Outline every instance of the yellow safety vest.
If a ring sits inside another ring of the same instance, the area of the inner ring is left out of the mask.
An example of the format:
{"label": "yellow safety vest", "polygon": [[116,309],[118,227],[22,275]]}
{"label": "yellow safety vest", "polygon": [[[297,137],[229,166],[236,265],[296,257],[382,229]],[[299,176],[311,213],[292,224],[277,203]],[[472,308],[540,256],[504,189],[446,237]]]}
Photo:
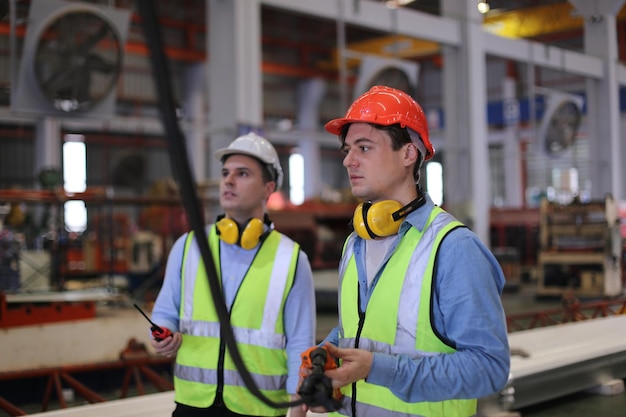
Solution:
{"label": "yellow safety vest", "polygon": [[[182,344],[177,354],[174,372],[175,401],[193,407],[206,408],[214,403],[220,379],[223,385],[223,402],[230,411],[245,415],[274,416],[286,414],[287,409],[275,409],[266,405],[250,393],[233,363],[231,356],[220,337],[220,324],[211,296],[206,272],[196,242],[189,236],[184,250],[182,266],[180,318],[180,330],[183,335]],[[299,252],[299,245],[280,233],[273,230],[262,243],[238,291],[230,311],[230,321],[243,360],[260,390],[273,402],[289,402],[289,397],[286,390],[287,369],[286,342],[283,321],[283,313],[286,298],[292,286]],[[219,259],[219,239],[213,225],[209,234],[209,243],[221,283],[221,269]]]}
{"label": "yellow safety vest", "polygon": [[[443,342],[435,333],[430,323],[431,297],[434,264],[439,245],[447,233],[462,224],[437,206],[432,212],[422,233],[413,227],[402,237],[394,253],[385,267],[368,303],[364,317],[359,318],[358,276],[353,251],[353,240],[346,243],[340,267],[339,300],[340,306],[339,346],[346,348],[356,347],[374,352],[408,355],[414,358],[452,353],[456,350]],[[387,388],[360,380],[354,384],[341,388],[344,395],[343,406],[338,412],[330,415],[353,415],[357,417],[391,417],[410,416],[433,417],[467,417],[476,415],[477,400],[451,400],[436,402],[407,403],[399,399]]]}

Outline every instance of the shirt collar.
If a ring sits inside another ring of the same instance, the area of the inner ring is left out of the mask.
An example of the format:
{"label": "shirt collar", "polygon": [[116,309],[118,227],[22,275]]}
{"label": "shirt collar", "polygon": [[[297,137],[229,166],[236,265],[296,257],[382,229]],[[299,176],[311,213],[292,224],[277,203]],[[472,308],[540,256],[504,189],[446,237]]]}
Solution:
{"label": "shirt collar", "polygon": [[399,231],[399,235],[402,236],[412,227],[417,228],[421,233],[424,228],[432,210],[434,209],[435,205],[434,203],[427,193],[423,193],[425,194],[425,203],[420,207],[414,211],[409,214],[404,220],[401,225]]}

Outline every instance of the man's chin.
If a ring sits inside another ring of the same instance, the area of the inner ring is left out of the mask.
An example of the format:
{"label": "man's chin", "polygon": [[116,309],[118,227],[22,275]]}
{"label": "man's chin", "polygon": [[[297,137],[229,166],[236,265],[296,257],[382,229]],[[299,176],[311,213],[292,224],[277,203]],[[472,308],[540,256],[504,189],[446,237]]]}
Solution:
{"label": "man's chin", "polygon": [[222,209],[222,210],[227,211],[232,210],[232,209],[237,207],[237,204],[233,201],[229,199],[223,200],[225,199],[221,199],[220,201],[220,205]]}
{"label": "man's chin", "polygon": [[365,191],[361,188],[360,187],[352,186],[351,189],[352,196],[358,199],[362,199],[365,200],[367,196]]}

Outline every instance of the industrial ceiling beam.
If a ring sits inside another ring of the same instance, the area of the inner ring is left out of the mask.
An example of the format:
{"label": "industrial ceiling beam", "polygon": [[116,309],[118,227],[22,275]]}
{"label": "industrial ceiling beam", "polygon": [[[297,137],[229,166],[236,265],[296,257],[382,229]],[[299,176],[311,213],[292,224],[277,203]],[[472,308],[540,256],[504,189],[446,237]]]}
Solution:
{"label": "industrial ceiling beam", "polygon": [[485,47],[488,54],[518,61],[532,63],[538,66],[559,70],[570,74],[574,74],[597,79],[604,76],[604,65],[601,59],[581,53],[522,39],[511,39],[485,33]]}
{"label": "industrial ceiling beam", "polygon": [[[345,23],[380,31],[384,33],[391,33],[396,26],[400,35],[448,45],[457,46],[461,45],[461,32],[457,21],[450,18],[432,15],[408,9],[391,10],[382,3],[367,1],[360,1],[357,7],[348,7],[343,12]],[[340,16],[340,11],[336,0],[262,0],[263,5],[327,19],[334,21]],[[397,13],[397,21],[394,21],[393,13]]]}
{"label": "industrial ceiling beam", "polygon": [[[343,12],[347,23],[388,32],[393,28],[396,35],[425,40],[448,46],[460,46],[461,23],[454,19],[431,15],[407,9],[397,9],[397,22],[393,22],[389,11],[384,4],[375,2],[360,2],[358,9],[351,8]],[[525,62],[531,62],[540,66],[596,79],[604,77],[604,62],[600,59],[584,54],[523,39],[511,39],[485,33],[485,48],[487,54]],[[263,4],[269,6],[334,20],[339,13],[336,0],[320,0],[313,2],[306,0],[262,0]],[[618,82],[622,85],[626,85],[623,66],[618,63]],[[388,20],[383,17],[390,16]]]}
{"label": "industrial ceiling beam", "polygon": [[[493,12],[484,18],[483,27],[486,31],[499,37],[514,39],[532,39],[560,33],[567,33],[570,37],[574,33],[582,33],[584,26],[584,20],[572,4],[566,2],[540,6],[499,13]],[[389,35],[347,45],[347,49],[352,52],[373,54],[387,57],[406,58],[413,58],[433,55],[439,53],[439,43],[418,39],[403,35]],[[626,8],[622,8],[617,17],[617,21],[626,21]],[[349,66],[358,65],[358,58],[352,58],[347,61]],[[335,67],[338,53],[335,53],[334,63]]]}

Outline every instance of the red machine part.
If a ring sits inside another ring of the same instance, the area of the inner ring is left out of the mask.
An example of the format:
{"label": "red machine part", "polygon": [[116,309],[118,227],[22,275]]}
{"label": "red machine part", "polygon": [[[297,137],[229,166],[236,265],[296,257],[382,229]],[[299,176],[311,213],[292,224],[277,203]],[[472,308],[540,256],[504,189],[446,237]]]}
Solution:
{"label": "red machine part", "polygon": [[74,320],[95,318],[96,312],[95,300],[85,300],[76,302],[64,301],[57,301],[38,303],[33,302],[21,303],[8,303],[5,293],[0,293],[0,328],[4,328],[33,325]]}

